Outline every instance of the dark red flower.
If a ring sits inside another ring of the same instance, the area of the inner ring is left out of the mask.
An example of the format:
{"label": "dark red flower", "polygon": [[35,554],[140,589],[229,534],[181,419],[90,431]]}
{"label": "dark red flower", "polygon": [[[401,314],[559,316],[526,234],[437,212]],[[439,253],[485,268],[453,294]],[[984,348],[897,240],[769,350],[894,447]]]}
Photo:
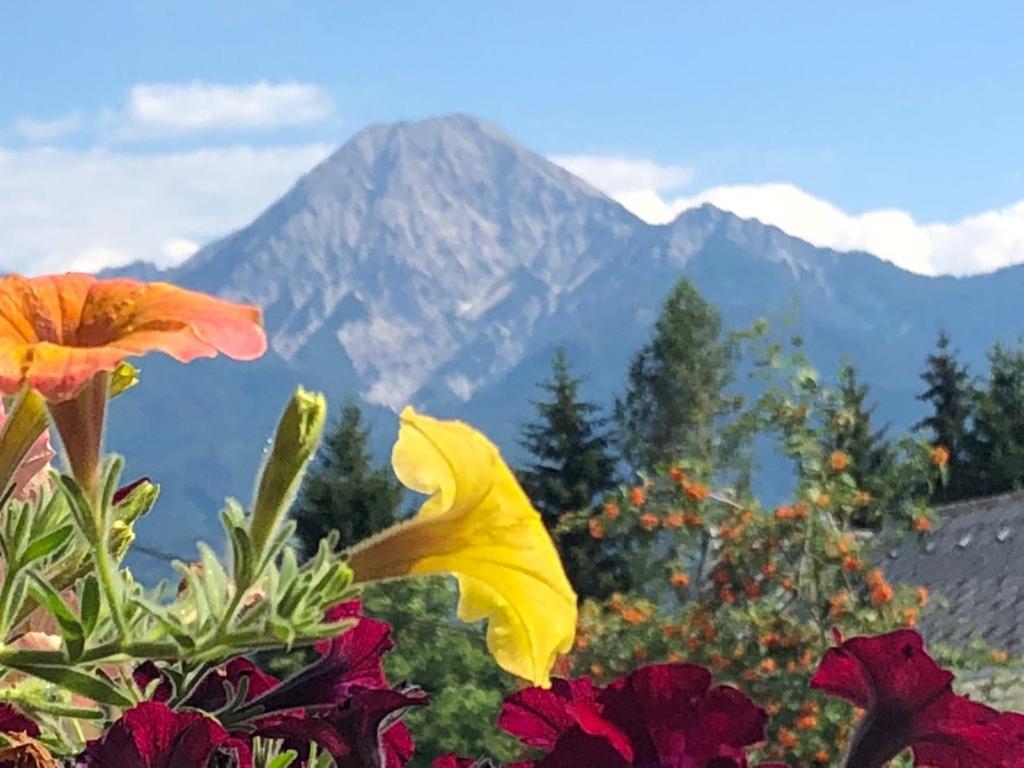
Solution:
{"label": "dark red flower", "polygon": [[925,651],[922,637],[913,630],[901,630],[880,636],[852,638],[827,651],[811,682],[811,686],[845,699],[867,711],[851,743],[846,762],[847,768],[878,768],[907,748],[913,749],[916,764],[939,768],[1007,768],[1024,765],[1021,757],[1024,734],[1021,716],[1003,713],[954,693],[952,687],[953,675],[940,667]]}
{"label": "dark red flower", "polygon": [[336,706],[345,702],[351,690],[357,688],[386,688],[387,684],[382,664],[382,655],[392,647],[389,624],[362,616],[360,601],[351,601],[335,607],[328,613],[327,620],[334,621],[350,618],[355,620],[355,624],[331,640],[316,644],[322,658],[301,672],[252,701],[253,709],[260,708],[263,713]]}
{"label": "dark red flower", "polygon": [[144,702],[127,712],[103,734],[101,738],[91,743],[77,762],[78,768],[201,768],[230,765],[240,768],[252,768],[252,759],[248,746],[242,741],[231,737],[223,727],[212,719],[198,712],[174,712],[161,702]]}
{"label": "dark red flower", "polygon": [[250,660],[245,658],[235,658],[224,666],[207,674],[185,701],[184,706],[200,709],[209,712],[215,712],[228,704],[228,688],[236,692],[245,681],[246,687],[245,701],[249,702],[271,690],[280,683],[279,679],[264,672]]}
{"label": "dark red flower", "polygon": [[287,747],[295,749],[302,755],[307,751],[309,743],[314,742],[331,754],[335,761],[336,768],[403,768],[412,756],[414,745],[409,731],[399,718],[406,709],[427,704],[427,695],[417,690],[402,691],[383,688],[350,690],[346,702],[330,711],[321,711],[307,717],[273,717],[259,720],[256,725],[256,734],[269,739],[282,739]]}
{"label": "dark red flower", "polygon": [[766,713],[739,691],[727,686],[711,687],[711,675],[706,669],[689,663],[644,666],[600,691],[586,680],[556,681],[550,690],[528,689],[508,697],[498,724],[528,745],[546,750],[549,754],[537,762],[538,768],[567,768],[584,764],[609,768],[746,768],[745,748],[763,739]]}
{"label": "dark red flower", "polygon": [[40,730],[37,724],[10,705],[0,703],[0,732],[7,733],[24,733],[31,737],[35,737],[39,736]]}

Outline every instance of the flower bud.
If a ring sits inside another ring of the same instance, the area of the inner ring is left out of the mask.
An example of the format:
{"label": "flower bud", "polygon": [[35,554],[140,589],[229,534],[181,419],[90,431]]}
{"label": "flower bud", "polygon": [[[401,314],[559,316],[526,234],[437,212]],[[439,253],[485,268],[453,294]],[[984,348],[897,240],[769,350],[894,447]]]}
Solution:
{"label": "flower bud", "polygon": [[325,422],[327,410],[326,399],[322,393],[307,391],[300,386],[286,407],[278,425],[270,454],[262,471],[253,507],[249,532],[256,560],[260,559],[286,511],[290,506],[309,460],[319,443]]}

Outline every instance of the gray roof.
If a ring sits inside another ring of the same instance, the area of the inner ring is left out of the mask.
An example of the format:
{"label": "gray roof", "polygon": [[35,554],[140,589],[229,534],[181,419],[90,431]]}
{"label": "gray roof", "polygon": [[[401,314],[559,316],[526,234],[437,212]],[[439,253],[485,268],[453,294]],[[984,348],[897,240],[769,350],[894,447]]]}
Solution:
{"label": "gray roof", "polygon": [[960,645],[975,635],[991,647],[1017,652],[1024,651],[1024,490],[1002,495],[956,503],[936,509],[937,523],[933,532],[922,539],[904,542],[902,546],[886,554],[884,569],[892,581],[925,586],[936,597],[922,623],[922,631],[930,641]]}

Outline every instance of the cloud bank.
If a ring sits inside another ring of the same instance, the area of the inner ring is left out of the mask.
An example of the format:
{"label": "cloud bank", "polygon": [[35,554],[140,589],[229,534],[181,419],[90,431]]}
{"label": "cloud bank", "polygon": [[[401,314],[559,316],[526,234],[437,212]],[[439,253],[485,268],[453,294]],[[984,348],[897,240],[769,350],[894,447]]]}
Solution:
{"label": "cloud bank", "polygon": [[307,171],[329,154],[331,147],[319,144],[270,148],[239,146],[158,154],[136,154],[100,149],[80,151],[47,148],[0,152],[0,270],[35,274],[66,270],[94,270],[143,258],[161,265],[176,264],[191,255],[200,245],[245,225]]}
{"label": "cloud bank", "polygon": [[708,203],[742,217],[756,219],[819,246],[847,251],[864,250],[910,271],[928,275],[948,274],[963,275],[989,272],[1004,266],[1024,263],[1024,200],[996,209],[949,222],[919,222],[903,209],[881,209],[858,213],[847,212],[788,183],[717,186],[692,195],[679,194],[677,188],[686,178],[678,166],[661,166],[651,161],[589,155],[585,156],[555,156],[554,160],[622,203],[637,216],[651,223],[668,223],[685,210]]}

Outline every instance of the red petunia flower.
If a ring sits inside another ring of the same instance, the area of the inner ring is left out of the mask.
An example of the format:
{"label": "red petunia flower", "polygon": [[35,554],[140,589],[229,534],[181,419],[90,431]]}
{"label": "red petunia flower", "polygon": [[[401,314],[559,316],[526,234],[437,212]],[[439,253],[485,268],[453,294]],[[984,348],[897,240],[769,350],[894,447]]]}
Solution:
{"label": "red petunia flower", "polygon": [[24,733],[32,737],[37,737],[40,732],[38,725],[13,707],[7,704],[0,704],[0,732],[7,733]]}
{"label": "red petunia flower", "polygon": [[763,739],[767,714],[741,692],[729,686],[711,687],[711,674],[704,668],[690,664],[666,664],[645,666],[599,690],[586,680],[556,681],[550,690],[528,689],[508,697],[498,724],[528,745],[546,750],[548,754],[536,763],[538,768],[569,768],[587,764],[604,768],[747,768],[746,748]]}
{"label": "red petunia flower", "polygon": [[845,765],[849,768],[879,768],[907,748],[913,749],[915,764],[934,768],[1017,768],[1024,765],[1024,716],[1003,713],[954,693],[952,688],[953,674],[941,668],[925,651],[922,637],[914,630],[901,630],[880,636],[852,638],[827,651],[811,682],[811,686],[845,699],[867,712],[852,740]]}
{"label": "red petunia flower", "polygon": [[266,713],[323,707],[333,707],[345,702],[350,690],[357,688],[379,689],[387,687],[381,656],[393,647],[389,624],[361,616],[361,602],[354,600],[336,606],[329,611],[326,620],[355,619],[355,624],[331,640],[316,644],[321,658],[301,672],[253,700],[252,705]]}
{"label": "red petunia flower", "polygon": [[216,721],[198,712],[175,712],[160,702],[144,702],[127,712],[96,741],[91,742],[77,763],[78,768],[189,768],[205,768],[217,765],[231,765],[240,768],[252,768],[252,758],[248,745],[243,741],[233,737]]}

